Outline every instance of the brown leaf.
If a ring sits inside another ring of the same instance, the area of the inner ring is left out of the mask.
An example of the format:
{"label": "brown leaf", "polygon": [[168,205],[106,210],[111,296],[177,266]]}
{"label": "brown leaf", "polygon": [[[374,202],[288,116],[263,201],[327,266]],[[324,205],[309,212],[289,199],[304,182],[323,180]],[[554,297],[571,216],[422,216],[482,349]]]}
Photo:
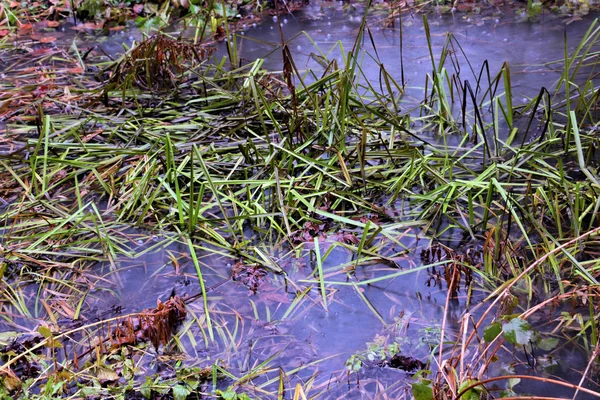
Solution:
{"label": "brown leaf", "polygon": [[222,26],[218,26],[213,34],[213,39],[216,40],[220,40],[224,38],[225,38],[226,34],[225,30]]}
{"label": "brown leaf", "polygon": [[29,31],[32,30],[32,25],[30,24],[21,24],[19,27],[19,29],[20,33],[24,33]]}
{"label": "brown leaf", "polygon": [[2,377],[2,382],[4,387],[8,392],[12,392],[21,388],[22,382],[18,376],[9,368],[4,368],[0,370],[0,374]]}
{"label": "brown leaf", "polygon": [[52,36],[47,36],[40,38],[38,41],[41,43],[51,43],[55,41],[56,41],[57,38]]}
{"label": "brown leaf", "polygon": [[84,23],[73,26],[70,28],[78,31],[95,30],[101,29],[103,28],[103,24],[99,22],[86,22],[88,23]]}

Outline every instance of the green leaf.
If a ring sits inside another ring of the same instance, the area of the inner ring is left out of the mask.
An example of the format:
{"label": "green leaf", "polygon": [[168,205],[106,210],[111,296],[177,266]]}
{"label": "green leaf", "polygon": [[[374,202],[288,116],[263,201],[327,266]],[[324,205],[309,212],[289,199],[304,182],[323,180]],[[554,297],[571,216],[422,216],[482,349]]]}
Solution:
{"label": "green leaf", "polygon": [[50,329],[49,328],[44,326],[40,326],[38,329],[38,331],[44,338],[48,338],[52,337],[52,333]]}
{"label": "green leaf", "polygon": [[544,338],[546,339],[541,339],[537,344],[537,345],[540,349],[545,351],[549,351],[557,347],[558,343],[559,342],[557,338]]}
{"label": "green leaf", "polygon": [[528,344],[532,336],[532,330],[528,322],[520,318],[513,318],[507,323],[503,325],[502,329],[504,337],[509,343],[514,344],[523,345]]}
{"label": "green leaf", "polygon": [[484,340],[489,343],[493,341],[502,331],[502,324],[499,322],[495,322],[485,327],[484,332]]}
{"label": "green leaf", "polygon": [[237,396],[237,393],[230,388],[224,391],[218,390],[216,392],[220,399],[225,400],[236,400]]}
{"label": "green leaf", "polygon": [[188,397],[187,396],[191,394],[191,390],[186,386],[180,385],[176,385],[172,387],[173,392],[173,396],[175,400],[184,400]]}
{"label": "green leaf", "polygon": [[62,344],[57,340],[54,339],[51,331],[48,327],[42,326],[38,327],[38,331],[44,338],[48,339],[46,343],[46,347],[51,348],[62,348]]}
{"label": "green leaf", "polygon": [[146,381],[142,384],[140,388],[140,392],[146,399],[150,399],[152,395],[152,393],[153,379],[150,377],[146,377]]}
{"label": "green leaf", "polygon": [[541,356],[536,358],[537,363],[545,372],[550,373],[558,373],[560,370],[560,365],[558,359],[554,357],[550,356]]}
{"label": "green leaf", "polygon": [[518,395],[516,392],[511,389],[506,389],[500,392],[500,398],[511,397],[517,397]]}
{"label": "green leaf", "polygon": [[[481,389],[481,387],[477,386],[474,387],[466,391],[461,397],[461,399],[466,400],[479,400],[480,398],[479,393],[478,393]],[[458,391],[460,392],[467,387],[477,382],[474,380],[467,380],[462,383],[459,387]]]}
{"label": "green leaf", "polygon": [[13,331],[6,331],[4,332],[0,332],[0,346],[5,346],[7,345],[16,339],[18,335],[17,332]]}
{"label": "green leaf", "polygon": [[106,367],[98,367],[96,370],[96,376],[100,382],[113,382],[118,380],[119,376],[115,371],[110,368]]}
{"label": "green leaf", "polygon": [[237,11],[235,9],[228,7],[224,7],[223,4],[215,4],[213,7],[213,11],[219,15],[221,16],[225,16],[229,18],[234,17],[237,15]]}
{"label": "green leaf", "polygon": [[188,387],[192,390],[196,390],[200,383],[200,381],[199,380],[191,379],[185,379],[184,381],[187,386]]}
{"label": "green leaf", "polygon": [[189,9],[190,14],[194,15],[198,15],[202,9],[199,6],[192,3],[191,2]]}
{"label": "green leaf", "polygon": [[509,378],[507,382],[507,386],[509,389],[513,389],[515,386],[521,382],[521,379],[519,378]]}
{"label": "green leaf", "polygon": [[92,397],[96,397],[97,399],[98,395],[104,390],[100,387],[94,386],[82,386],[79,391],[78,393],[79,395],[84,397],[85,398]]}
{"label": "green leaf", "polygon": [[412,384],[412,390],[415,400],[433,400],[433,394],[431,386],[422,382],[417,382]]}

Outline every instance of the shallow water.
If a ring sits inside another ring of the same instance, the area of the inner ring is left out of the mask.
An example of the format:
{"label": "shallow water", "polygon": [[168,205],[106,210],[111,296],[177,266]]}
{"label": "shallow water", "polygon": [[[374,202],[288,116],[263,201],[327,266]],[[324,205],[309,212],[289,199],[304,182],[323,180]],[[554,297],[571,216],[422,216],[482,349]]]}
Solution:
{"label": "shallow water", "polygon": [[[550,14],[543,16],[539,22],[519,21],[521,17],[506,9],[503,14],[485,16],[460,14],[432,16],[428,17],[432,38],[433,53],[437,58],[448,33],[452,34],[461,46],[455,49],[463,70],[467,69],[467,59],[477,74],[486,60],[493,75],[498,72],[504,62],[509,63],[513,77],[513,85],[517,98],[536,95],[542,86],[551,87],[559,77],[560,66],[551,66],[547,63],[562,59],[564,54],[564,31],[567,33],[569,51],[574,49],[585,33],[593,18],[589,17],[584,21],[568,25],[562,20]],[[340,47],[346,54],[353,48],[362,17],[362,10],[347,12],[338,2],[324,3],[316,2],[300,13],[267,22],[255,27],[249,27],[237,37],[239,51],[242,61],[251,61],[257,58],[266,58],[265,67],[270,70],[280,70],[282,66],[281,53],[277,50],[282,41],[279,27],[281,26],[283,37],[292,52],[297,68],[318,71],[324,70],[310,55],[322,53],[331,59],[336,58],[339,65],[344,65]],[[417,97],[421,97],[425,74],[431,71],[431,62],[422,19],[420,15],[403,15],[402,20],[396,19],[394,27],[386,28],[382,18],[369,19],[370,36],[366,34],[361,47],[362,61],[362,71],[370,81],[378,82],[381,63],[397,82],[401,82],[400,34],[402,36],[404,77],[407,85]]]}
{"label": "shallow water", "polygon": [[[217,339],[215,343],[206,343],[199,339],[203,336],[196,326],[189,327],[189,334],[197,339],[194,344],[186,335],[181,336],[182,347],[188,355],[198,354],[209,365],[217,359],[225,360],[230,372],[241,375],[270,358],[269,367],[282,367],[286,373],[297,367],[301,369],[291,380],[314,378],[317,387],[327,388],[325,398],[370,392],[377,389],[371,380],[375,379],[394,395],[406,388],[400,382],[410,382],[410,373],[374,364],[362,369],[359,375],[346,376],[345,362],[354,354],[366,354],[370,343],[381,341],[381,346],[397,343],[404,355],[425,360],[433,347],[437,345],[445,307],[446,291],[441,282],[432,284],[427,270],[386,279],[378,283],[363,285],[362,281],[407,271],[420,263],[418,249],[428,245],[428,240],[415,241],[409,234],[405,240],[410,253],[394,260],[396,265],[376,263],[358,267],[351,276],[340,272],[340,266],[353,262],[353,253],[338,246],[322,261],[326,279],[342,283],[327,285],[328,297],[327,311],[323,306],[315,277],[315,261],[308,253],[298,258],[290,254],[277,255],[280,251],[271,251],[276,261],[285,271],[285,275],[273,274],[262,276],[256,290],[249,288],[243,273],[208,293],[208,300]],[[166,300],[172,291],[183,297],[200,292],[197,275],[184,246],[176,242],[158,251],[130,260],[119,261],[116,272],[103,275],[105,279],[119,278],[110,286],[112,297],[102,288],[93,308],[103,310],[120,307],[123,314],[154,307],[157,299]],[[232,275],[234,260],[213,254],[208,249],[197,252],[207,288]],[[466,304],[463,295],[461,300],[453,301],[448,312],[448,334],[455,332]],[[187,304],[189,311],[199,317],[204,313],[202,299]],[[180,263],[176,272],[172,261],[172,255],[177,255]],[[332,243],[324,241],[320,245],[323,255]],[[188,359],[190,365],[196,365],[199,360]],[[303,297],[298,294],[311,287]],[[107,264],[98,270],[110,269]]]}
{"label": "shallow water", "polygon": [[[588,16],[581,20],[567,25],[568,20],[546,12],[532,23],[522,15],[506,8],[490,15],[456,13],[429,16],[433,52],[438,62],[440,51],[449,32],[458,41],[454,48],[465,79],[474,79],[466,73],[469,65],[478,75],[486,60],[493,77],[506,61],[511,69],[514,94],[524,102],[530,97],[537,95],[541,87],[552,88],[560,75],[561,64],[554,64],[563,58],[565,33],[569,51],[573,50],[584,35],[595,16]],[[305,9],[292,15],[268,19],[263,24],[246,26],[231,39],[236,41],[241,65],[264,57],[264,69],[280,72],[282,66],[281,49],[282,39],[290,48],[297,68],[303,71],[309,70],[318,77],[324,69],[314,56],[321,54],[343,66],[344,56],[353,49],[364,10],[359,6],[352,11],[345,10],[341,2],[313,2]],[[406,14],[401,19],[395,18],[393,27],[386,27],[384,19],[387,11],[378,11],[375,6],[374,16],[368,20],[369,35],[365,34],[361,47],[361,73],[378,87],[381,64],[397,82],[401,83],[401,66],[403,67],[408,99],[413,95],[420,102],[426,74],[432,69],[422,16]],[[143,33],[133,26],[99,36],[90,31],[81,30],[69,23],[52,30],[38,33],[55,36],[57,40],[50,46],[67,46],[74,42],[82,54],[95,45],[97,52],[114,58],[143,38]],[[175,27],[169,30],[175,36],[193,37],[195,30],[179,30]],[[220,41],[215,58],[227,57],[226,44]],[[401,64],[400,47],[401,42],[403,50]]]}

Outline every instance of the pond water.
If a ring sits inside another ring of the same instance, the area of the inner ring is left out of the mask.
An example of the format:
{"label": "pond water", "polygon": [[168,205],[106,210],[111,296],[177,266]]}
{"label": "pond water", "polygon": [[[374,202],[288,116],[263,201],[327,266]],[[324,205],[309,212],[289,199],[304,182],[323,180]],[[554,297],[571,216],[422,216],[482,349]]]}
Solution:
{"label": "pond water", "polygon": [[[457,39],[460,46],[454,46],[464,71],[468,68],[467,59],[478,74],[484,62],[488,62],[492,74],[497,73],[504,62],[509,63],[514,78],[513,85],[515,92],[522,97],[536,95],[542,86],[551,87],[560,76],[560,66],[551,66],[550,62],[561,60],[564,54],[564,32],[567,32],[569,51],[577,45],[589,27],[587,22],[566,25],[554,16],[550,15],[538,22],[518,21],[518,17],[508,8],[505,12],[486,16],[465,14],[429,16],[428,20],[431,30],[433,53],[439,59],[440,50],[449,32]],[[266,58],[265,68],[276,71],[282,68],[281,52],[276,50],[281,46],[280,22],[284,38],[291,50],[298,68],[316,71],[316,75],[323,69],[311,54],[323,54],[343,65],[340,49],[346,54],[352,50],[361,21],[362,9],[349,12],[337,2],[311,4],[305,11],[294,16],[282,17],[281,21],[272,20],[244,31],[244,36],[238,36],[238,45],[242,60],[252,60],[259,57]],[[379,82],[381,65],[400,83],[402,65],[409,95],[414,94],[418,101],[422,100],[425,74],[431,72],[431,62],[421,15],[408,15],[394,21],[394,26],[386,27],[382,18],[372,20],[370,24],[370,37],[366,35],[361,46],[362,58],[362,73],[372,82]],[[399,51],[402,42],[402,59]]]}
{"label": "pond water", "polygon": [[[252,270],[251,266],[235,265],[236,258],[214,254],[208,246],[197,254],[207,286],[219,285],[208,293],[208,302],[215,328],[216,342],[208,345],[200,339],[203,335],[196,326],[187,327],[191,336],[183,335],[182,346],[187,354],[197,354],[209,360],[222,360],[231,373],[242,375],[269,359],[268,368],[281,366],[288,374],[293,369],[300,369],[290,381],[313,379],[315,388],[326,398],[364,395],[368,397],[382,391],[391,397],[404,395],[406,387],[402,382],[410,382],[410,373],[383,366],[383,360],[394,354],[384,353],[386,346],[397,346],[405,356],[425,360],[438,343],[445,311],[447,316],[447,334],[455,335],[467,304],[466,295],[451,301],[446,310],[446,286],[431,275],[432,269],[409,273],[416,266],[423,264],[418,252],[430,243],[427,239],[416,240],[409,230],[402,241],[409,251],[384,263],[376,261],[357,267],[351,275],[342,270],[353,266],[354,255],[333,238],[319,244],[323,255],[332,247],[322,264],[327,281],[340,283],[327,285],[327,311],[323,306],[315,277],[317,273],[313,245],[306,244],[307,254],[297,257],[293,254],[282,253],[282,249],[268,249],[258,244],[256,248],[268,255],[286,274],[266,274]],[[97,310],[113,309],[116,304],[124,314],[143,307],[152,308],[157,299],[167,300],[172,290],[184,297],[201,292],[195,268],[189,259],[189,248],[176,242],[134,260],[121,260],[113,270],[107,265],[97,267],[104,280],[114,282],[109,296],[105,286],[90,294],[90,305]],[[347,376],[345,365],[353,356],[367,365],[358,375]],[[187,305],[191,313],[201,315],[204,311],[201,299]],[[372,356],[382,357],[380,365],[366,360]],[[231,274],[235,279],[219,284]],[[381,282],[365,283],[385,276]],[[173,265],[176,258],[178,266],[177,272]],[[476,294],[469,301],[482,297]],[[190,360],[193,366],[198,360]]]}
{"label": "pond water", "polygon": [[[494,13],[478,14],[452,13],[428,16],[431,33],[433,53],[437,60],[448,33],[458,40],[453,48],[464,71],[471,67],[478,75],[486,60],[493,77],[506,61],[511,67],[514,94],[524,102],[538,93],[541,87],[552,88],[560,76],[566,35],[568,51],[572,51],[580,41],[595,17],[591,15],[573,23],[546,11],[532,22],[522,13],[515,12],[512,8],[505,8]],[[297,68],[319,76],[324,69],[317,55],[322,55],[343,65],[342,51],[346,56],[353,48],[364,10],[361,6],[347,7],[341,2],[319,2],[311,2],[304,10],[291,15],[268,19],[262,24],[247,26],[235,35],[241,66],[258,58],[265,58],[264,69],[281,72],[282,64],[281,51],[282,37],[291,50]],[[375,7],[374,16],[369,21],[370,35],[366,35],[360,47],[362,59],[360,74],[374,83],[379,82],[382,65],[398,83],[402,82],[401,66],[403,67],[408,101],[412,98],[421,101],[426,74],[431,72],[431,61],[421,14],[407,14],[393,20],[392,27],[386,26],[384,14]],[[84,54],[93,45],[100,53],[115,56],[143,38],[143,34],[133,26],[101,36],[73,30],[74,26],[67,25],[46,34],[57,37],[56,46],[68,46],[73,40]],[[193,38],[195,29],[181,30],[174,28],[170,34]],[[220,41],[215,58],[227,57],[226,44]],[[400,52],[402,42],[402,58]]]}
{"label": "pond water", "polygon": [[[235,375],[241,376],[258,368],[273,368],[257,385],[256,396],[263,388],[272,387],[280,366],[289,375],[290,389],[297,383],[312,380],[313,394],[323,398],[401,398],[408,395],[407,386],[414,372],[393,368],[377,358],[389,360],[388,346],[397,346],[402,355],[426,362],[432,353],[436,354],[442,326],[449,341],[459,335],[464,315],[486,296],[486,290],[474,288],[471,294],[462,285],[457,299],[447,300],[447,283],[431,268],[420,268],[430,262],[423,259],[422,251],[430,247],[431,241],[416,228],[405,228],[395,244],[380,236],[382,254],[389,254],[389,259],[375,259],[367,265],[353,266],[356,256],[335,238],[326,238],[320,243],[327,302],[323,303],[317,280],[318,272],[314,244],[308,242],[300,255],[285,248],[269,248],[258,242],[254,243],[254,256],[263,255],[286,273],[261,272],[239,263],[239,257],[218,251],[209,244],[199,242],[197,255],[207,287],[219,285],[208,292],[208,303],[214,323],[212,333],[194,324],[184,323],[179,347],[191,357],[186,360],[190,365],[210,365],[217,360]],[[455,46],[465,69],[467,58],[477,73],[486,60],[493,75],[506,62],[510,65],[516,98],[524,101],[537,94],[542,86],[553,87],[560,74],[560,65],[550,64],[564,56],[563,36],[566,29],[569,49],[573,49],[587,30],[589,20],[570,24],[549,15],[534,23],[520,20],[507,9],[504,14],[466,16],[462,14],[429,17],[435,55],[439,52],[449,31],[454,35],[461,47]],[[98,277],[84,304],[87,311],[100,315],[102,310],[116,306],[126,313],[154,307],[157,299],[167,300],[173,291],[184,297],[200,292],[196,269],[190,258],[188,245],[169,233],[137,231],[133,228],[126,234],[130,250],[142,256],[95,266],[93,274]],[[282,67],[280,26],[298,68],[308,70],[318,76],[324,71],[314,55],[320,52],[342,65],[341,47],[345,53],[352,49],[362,16],[360,8],[349,11],[347,6],[336,2],[314,2],[301,12],[247,28],[235,37],[242,62],[265,57],[264,68],[278,72]],[[402,23],[402,62],[407,89],[404,103],[409,108],[422,99],[426,73],[432,69],[423,23],[419,15],[403,15],[392,28],[385,27],[381,19],[374,18],[370,25],[374,48],[369,37],[364,40],[361,69],[366,79],[378,84],[381,64],[397,81],[401,82],[400,29]],[[64,34],[58,34],[54,46],[68,46],[73,39],[83,54],[93,45],[100,52],[113,56],[143,36],[134,28],[100,37],[84,34],[74,37],[66,25]],[[577,384],[580,376],[572,372],[585,369],[587,358],[576,346],[565,346],[556,356],[562,358],[556,374]],[[543,385],[528,384],[514,387],[518,393],[548,394]],[[514,360],[506,356],[506,364],[514,363],[518,372],[529,373],[522,354],[515,350]],[[160,372],[173,362],[149,358],[147,372]],[[205,311],[200,299],[188,304],[190,313],[201,317]],[[461,238],[447,237],[444,244],[459,251],[464,250]],[[348,374],[347,367],[360,361],[365,365],[357,374]],[[225,56],[226,52],[222,42],[215,57]],[[415,210],[407,210],[403,220],[409,220]],[[571,395],[569,391],[558,393],[553,386],[553,395]],[[211,334],[217,338],[212,344],[205,338]],[[583,392],[576,399],[592,398]],[[235,279],[222,282],[233,275]]]}

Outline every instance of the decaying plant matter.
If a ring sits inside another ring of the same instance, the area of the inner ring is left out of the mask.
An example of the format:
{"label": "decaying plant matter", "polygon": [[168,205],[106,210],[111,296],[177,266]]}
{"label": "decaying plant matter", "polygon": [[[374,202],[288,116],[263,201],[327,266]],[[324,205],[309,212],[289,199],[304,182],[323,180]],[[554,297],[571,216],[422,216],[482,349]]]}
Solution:
{"label": "decaying plant matter", "polygon": [[108,340],[111,348],[117,348],[124,345],[135,345],[139,342],[150,341],[156,350],[162,345],[166,345],[171,339],[174,332],[185,318],[187,314],[185,308],[185,304],[179,296],[173,296],[164,303],[159,300],[156,309],[145,310],[134,316],[129,316],[125,319],[120,321],[116,327],[110,329]]}
{"label": "decaying plant matter", "polygon": [[133,88],[155,92],[176,89],[191,77],[187,72],[206,60],[214,52],[215,48],[202,44],[195,44],[179,39],[174,39],[162,33],[158,33],[144,40],[133,48],[108,70],[104,70],[97,76],[101,79],[108,75],[108,79],[104,85],[104,92],[111,90],[119,90],[124,91]]}

